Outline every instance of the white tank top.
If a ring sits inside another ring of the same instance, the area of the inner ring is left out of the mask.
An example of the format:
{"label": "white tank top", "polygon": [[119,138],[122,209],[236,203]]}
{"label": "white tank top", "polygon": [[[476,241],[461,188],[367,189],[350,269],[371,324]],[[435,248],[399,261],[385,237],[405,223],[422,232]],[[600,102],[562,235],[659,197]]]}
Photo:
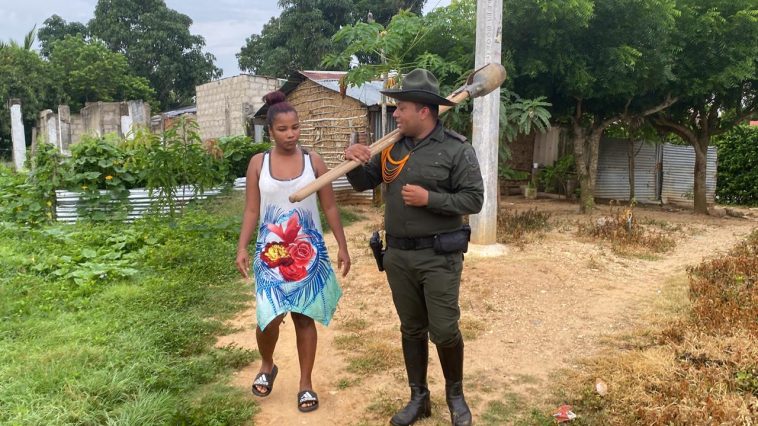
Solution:
{"label": "white tank top", "polygon": [[297,203],[291,203],[288,198],[293,193],[305,186],[316,178],[309,154],[303,150],[303,169],[301,174],[297,177],[287,180],[281,180],[274,178],[271,174],[271,157],[270,152],[265,152],[259,180],[260,200],[260,219],[264,217],[266,206],[276,206],[283,211],[289,211],[296,208],[302,210],[310,211],[314,224],[321,233],[322,231],[319,215],[317,200],[317,193],[312,194],[303,200]]}

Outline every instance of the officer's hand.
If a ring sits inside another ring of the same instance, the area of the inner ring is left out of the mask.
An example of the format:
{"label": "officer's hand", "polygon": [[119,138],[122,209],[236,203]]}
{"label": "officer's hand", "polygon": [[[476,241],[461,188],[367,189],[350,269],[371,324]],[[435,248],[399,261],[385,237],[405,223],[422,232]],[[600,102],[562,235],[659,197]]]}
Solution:
{"label": "officer's hand", "polygon": [[351,161],[357,161],[363,164],[368,163],[371,157],[371,152],[368,146],[361,144],[355,144],[349,146],[345,151],[345,159]]}
{"label": "officer's hand", "polygon": [[428,205],[429,193],[426,189],[418,185],[407,184],[402,187],[401,193],[403,200],[406,205],[417,207],[424,207]]}

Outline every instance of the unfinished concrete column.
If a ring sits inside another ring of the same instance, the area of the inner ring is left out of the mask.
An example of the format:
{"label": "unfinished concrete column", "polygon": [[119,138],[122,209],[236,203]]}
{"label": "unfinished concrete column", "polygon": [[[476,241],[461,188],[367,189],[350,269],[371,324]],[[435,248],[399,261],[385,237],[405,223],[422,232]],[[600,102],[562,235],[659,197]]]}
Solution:
{"label": "unfinished concrete column", "polygon": [[58,145],[58,119],[56,114],[54,114],[52,110],[45,110],[46,115],[43,124],[46,137],[46,143],[56,146]]}
{"label": "unfinished concrete column", "polygon": [[58,105],[58,127],[59,133],[58,147],[60,154],[68,151],[72,139],[71,120],[70,107],[67,105]]}
{"label": "unfinished concrete column", "polygon": [[13,155],[14,164],[17,171],[23,170],[26,159],[26,145],[21,106],[21,101],[18,99],[10,99],[10,105],[11,127],[12,133]]}
{"label": "unfinished concrete column", "polygon": [[256,125],[258,124],[254,125],[254,142],[259,143],[263,142],[264,130],[264,126],[262,125]]}

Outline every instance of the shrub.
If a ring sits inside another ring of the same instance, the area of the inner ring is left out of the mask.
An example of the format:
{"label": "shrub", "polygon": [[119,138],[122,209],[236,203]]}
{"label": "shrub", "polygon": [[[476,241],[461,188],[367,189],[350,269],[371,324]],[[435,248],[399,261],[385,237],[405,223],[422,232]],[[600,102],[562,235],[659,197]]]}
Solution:
{"label": "shrub", "polygon": [[[129,190],[137,180],[136,176],[126,168],[127,155],[120,145],[120,140],[114,135],[108,135],[104,137],[84,136],[79,143],[72,145],[71,150],[72,155],[66,164],[67,168],[66,181],[67,185],[70,190],[82,193],[78,207],[79,217],[97,221],[101,221],[110,218],[125,218],[128,212],[128,206],[127,201]],[[101,194],[101,190],[108,191]]]}
{"label": "shrub", "polygon": [[521,242],[528,233],[533,233],[545,231],[550,229],[550,213],[538,211],[536,208],[520,212],[518,211],[502,210],[498,216],[499,241],[506,243]]}
{"label": "shrub", "polygon": [[663,253],[675,248],[675,241],[665,233],[651,230],[639,224],[634,213],[634,205],[626,206],[611,207],[610,215],[594,219],[588,224],[580,224],[579,233],[594,238],[610,242],[614,251],[621,254],[634,254]]}
{"label": "shrub", "polygon": [[741,126],[735,128],[731,131],[717,140],[716,144],[719,150],[719,161],[717,177],[717,197],[719,202],[727,204],[758,205],[758,127]]}
{"label": "shrub", "polygon": [[693,313],[699,324],[712,328],[723,328],[726,332],[736,328],[742,328],[758,333],[758,231],[732,251],[730,255],[707,261],[696,267],[689,269],[691,283],[690,290],[690,297],[693,303]]}
{"label": "shrub", "polygon": [[539,186],[543,188],[547,192],[562,193],[567,195],[567,183],[571,178],[575,177],[575,161],[573,155],[566,155],[555,162],[552,166],[548,166],[541,171],[538,178]]}
{"label": "shrub", "polygon": [[218,142],[219,147],[223,153],[223,158],[228,165],[229,173],[227,177],[227,181],[232,181],[237,178],[246,176],[247,168],[250,160],[255,154],[263,152],[271,148],[271,144],[266,142],[260,143],[254,143],[250,137],[240,135],[240,136],[221,137]]}

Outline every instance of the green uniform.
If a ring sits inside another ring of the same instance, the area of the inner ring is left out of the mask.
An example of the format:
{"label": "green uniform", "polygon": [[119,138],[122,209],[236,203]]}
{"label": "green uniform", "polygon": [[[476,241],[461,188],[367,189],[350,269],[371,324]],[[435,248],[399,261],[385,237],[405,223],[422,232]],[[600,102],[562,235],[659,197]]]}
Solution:
{"label": "green uniform", "polygon": [[[474,149],[464,137],[444,128],[438,123],[430,135],[417,143],[410,138],[404,138],[395,144],[391,151],[391,157],[397,161],[410,152],[408,160],[397,178],[388,184],[384,195],[385,207],[385,227],[388,238],[417,239],[460,229],[463,222],[463,215],[477,213],[481,210],[484,194],[482,177]],[[384,265],[400,321],[403,337],[409,339],[425,339],[428,334],[433,343],[444,346],[460,341],[458,322],[460,316],[458,298],[463,257],[461,253],[437,254],[432,248],[412,249],[407,250],[395,248],[390,245],[384,257]],[[359,191],[375,188],[382,182],[381,156],[377,155],[366,165],[355,169],[346,175],[353,187]],[[418,185],[429,191],[428,207],[414,207],[405,205],[400,193],[404,184]]]}

